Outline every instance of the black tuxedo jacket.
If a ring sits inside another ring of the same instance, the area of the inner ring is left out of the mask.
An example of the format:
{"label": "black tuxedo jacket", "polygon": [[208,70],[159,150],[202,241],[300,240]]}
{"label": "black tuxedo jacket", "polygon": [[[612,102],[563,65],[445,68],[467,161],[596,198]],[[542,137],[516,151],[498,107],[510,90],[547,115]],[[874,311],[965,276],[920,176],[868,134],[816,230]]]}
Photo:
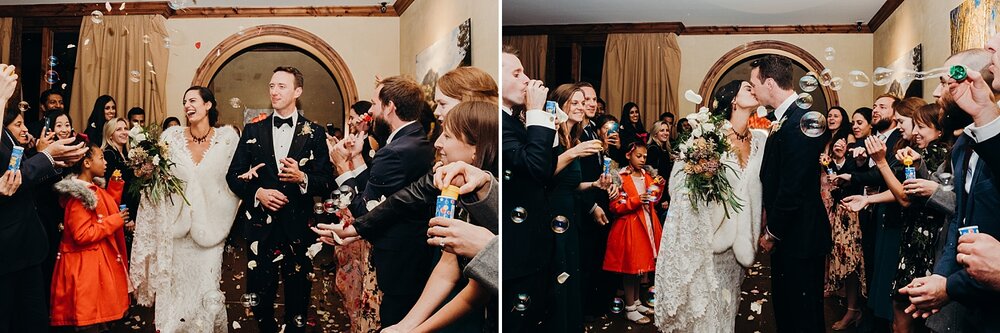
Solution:
{"label": "black tuxedo jacket", "polygon": [[[22,179],[22,184],[12,196],[0,196],[0,255],[0,275],[20,270],[33,265],[41,264],[48,254],[48,242],[46,233],[36,212],[34,197],[36,190],[45,190],[37,188],[48,179],[57,175],[57,171],[47,157],[40,153],[30,157],[26,154],[22,158],[20,168]],[[0,161],[4,162],[0,173],[5,172],[7,163],[10,159],[12,151],[14,145],[8,132],[4,129],[0,134]]]}
{"label": "black tuxedo jacket", "polygon": [[[323,126],[312,122],[300,115],[294,130],[294,134],[289,150],[288,157],[298,161],[300,170],[306,174],[308,179],[307,191],[303,195],[298,184],[280,182],[278,177],[279,167],[275,161],[275,154],[273,146],[272,117],[256,123],[246,124],[227,174],[227,181],[231,190],[243,200],[237,215],[237,222],[243,224],[246,238],[251,241],[270,239],[275,232],[281,232],[280,240],[295,242],[315,239],[315,234],[309,229],[307,221],[313,213],[314,197],[329,195],[333,172],[325,140],[325,131]],[[289,199],[289,203],[276,212],[272,212],[261,205],[256,205],[255,192],[260,188],[279,190]],[[247,181],[236,178],[261,162],[266,165],[257,171],[257,177]]]}
{"label": "black tuxedo jacket", "polygon": [[[354,197],[350,209],[357,218],[369,213],[368,205],[370,201],[381,202],[429,172],[433,164],[434,148],[427,139],[424,131],[419,123],[411,123],[398,130],[392,141],[377,151],[372,161],[362,173],[345,181],[343,185],[347,185],[356,188],[359,194]],[[402,221],[377,228],[366,229],[367,223],[357,226],[359,233],[364,232],[364,236],[375,248],[395,250],[410,250],[426,247],[426,232],[429,220],[426,215],[416,214],[409,217],[407,221]]]}
{"label": "black tuxedo jacket", "polygon": [[[509,260],[503,260],[504,280],[526,276],[540,271],[551,260],[554,238],[549,226],[552,217],[549,211],[544,185],[549,183],[555,172],[556,158],[552,147],[555,137],[555,130],[540,126],[531,126],[526,128],[524,123],[503,111],[502,120],[503,187],[501,218],[503,233],[502,241],[503,256]],[[513,219],[515,211],[524,211],[524,221],[517,222]]]}
{"label": "black tuxedo jacket", "polygon": [[829,133],[816,137],[808,137],[800,131],[799,123],[804,114],[809,111],[792,104],[786,112],[784,121],[778,130],[768,136],[760,175],[763,187],[763,207],[766,213],[766,222],[768,231],[780,240],[776,246],[783,247],[782,251],[796,257],[803,258],[827,255],[832,244],[830,227],[827,214],[820,195],[820,178],[821,166],[818,160],[829,137]]}

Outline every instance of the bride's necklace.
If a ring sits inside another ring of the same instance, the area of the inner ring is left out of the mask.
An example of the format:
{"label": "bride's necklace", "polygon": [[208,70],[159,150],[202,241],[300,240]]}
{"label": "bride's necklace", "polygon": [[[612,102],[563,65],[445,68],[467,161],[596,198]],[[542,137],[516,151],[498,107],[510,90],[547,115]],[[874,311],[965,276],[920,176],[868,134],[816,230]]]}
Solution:
{"label": "bride's necklace", "polygon": [[737,133],[734,129],[732,132],[735,138],[741,142],[745,142],[749,139],[750,133],[749,129],[747,129],[742,133]]}
{"label": "bride's necklace", "polygon": [[190,134],[192,139],[194,143],[198,144],[202,144],[206,142],[208,137],[211,133],[212,131],[210,128],[208,132],[206,132],[204,136],[199,137],[194,134],[193,129],[189,129]]}

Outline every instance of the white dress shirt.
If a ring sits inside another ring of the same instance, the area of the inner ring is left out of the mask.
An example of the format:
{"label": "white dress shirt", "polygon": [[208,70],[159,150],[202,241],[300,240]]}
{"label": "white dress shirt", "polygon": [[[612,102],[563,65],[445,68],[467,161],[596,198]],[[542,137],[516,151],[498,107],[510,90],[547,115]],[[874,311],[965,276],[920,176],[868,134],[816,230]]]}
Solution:
{"label": "white dress shirt", "polygon": [[[977,143],[985,141],[994,137],[1000,134],[1000,118],[997,118],[982,127],[975,127],[975,124],[971,124],[964,129],[965,134],[969,135]],[[970,193],[974,174],[980,156],[973,150],[970,159],[968,168],[966,171],[966,176],[964,186],[966,193]]]}
{"label": "white dress shirt", "polygon": [[776,121],[781,121],[785,113],[792,104],[797,100],[798,96],[793,93],[786,98],[780,105],[775,108],[774,113]]}
{"label": "white dress shirt", "polygon": [[[296,134],[295,130],[298,120],[298,115],[299,111],[295,110],[289,117],[282,117],[275,110],[273,117],[284,119],[292,119],[291,126],[282,125],[281,128],[274,127],[274,120],[272,117],[271,131],[272,129],[272,141],[275,161],[280,173],[282,166],[281,160],[288,157],[290,146]],[[306,194],[308,178],[304,173],[304,179],[303,183],[299,185],[301,193]]]}

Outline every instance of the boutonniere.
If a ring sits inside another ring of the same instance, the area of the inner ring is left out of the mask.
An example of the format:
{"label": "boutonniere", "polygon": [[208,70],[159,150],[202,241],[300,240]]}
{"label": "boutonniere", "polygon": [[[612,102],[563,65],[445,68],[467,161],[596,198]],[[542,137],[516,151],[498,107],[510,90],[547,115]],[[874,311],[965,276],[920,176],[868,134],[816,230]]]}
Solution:
{"label": "boutonniere", "polygon": [[313,133],[313,129],[309,122],[305,122],[299,135],[310,135]]}
{"label": "boutonniere", "polygon": [[773,122],[772,122],[769,134],[769,136],[774,134],[780,129],[782,125],[785,120],[781,118],[781,120]]}

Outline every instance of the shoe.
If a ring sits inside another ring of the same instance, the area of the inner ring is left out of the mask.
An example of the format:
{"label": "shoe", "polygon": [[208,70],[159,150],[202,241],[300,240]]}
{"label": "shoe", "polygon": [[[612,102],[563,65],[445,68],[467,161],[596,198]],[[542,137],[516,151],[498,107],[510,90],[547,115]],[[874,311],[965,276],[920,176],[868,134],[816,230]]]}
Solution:
{"label": "shoe", "polygon": [[653,309],[650,308],[645,306],[637,300],[633,305],[634,306],[636,311],[644,315],[653,315],[654,313]]}
{"label": "shoe", "polygon": [[631,321],[637,324],[647,324],[651,322],[650,318],[647,317],[643,315],[637,311],[633,309],[634,310],[629,310],[626,314],[626,318]]}
{"label": "shoe", "polygon": [[834,331],[842,331],[847,329],[851,327],[858,327],[861,322],[862,314],[861,309],[848,308],[848,313],[855,312],[858,314],[854,318],[845,322],[843,318],[839,321],[834,323],[831,327]]}

